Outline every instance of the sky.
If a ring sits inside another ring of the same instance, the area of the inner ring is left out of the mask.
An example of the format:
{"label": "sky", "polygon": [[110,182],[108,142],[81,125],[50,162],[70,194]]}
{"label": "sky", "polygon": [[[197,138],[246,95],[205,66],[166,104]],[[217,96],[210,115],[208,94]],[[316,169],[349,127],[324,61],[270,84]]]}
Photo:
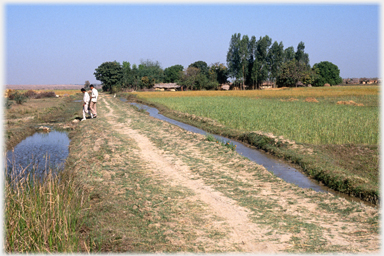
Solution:
{"label": "sky", "polygon": [[208,65],[218,62],[225,64],[231,36],[236,33],[243,35],[254,36],[258,39],[267,35],[274,41],[282,42],[285,48],[292,46],[296,49],[301,40],[305,45],[305,51],[309,56],[311,66],[322,61],[328,61],[338,66],[341,78],[380,77],[380,2],[344,2],[323,4],[307,2],[264,4],[259,2],[213,2],[206,4],[199,2],[152,2],[141,4],[130,2],[119,2],[111,4],[104,2],[85,2],[81,4],[74,2],[51,3],[15,2],[10,1],[3,3],[3,56],[4,84],[13,85],[73,84],[98,83],[93,73],[98,66],[107,61],[128,62],[138,65],[144,60],[158,61],[163,69],[175,65],[182,65],[186,68],[195,61],[205,61]]}

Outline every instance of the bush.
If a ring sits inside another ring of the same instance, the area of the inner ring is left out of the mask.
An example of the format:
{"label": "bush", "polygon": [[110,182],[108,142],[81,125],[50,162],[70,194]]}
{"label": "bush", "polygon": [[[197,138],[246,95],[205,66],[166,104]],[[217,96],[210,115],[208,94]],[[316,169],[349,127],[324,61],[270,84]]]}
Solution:
{"label": "bush", "polygon": [[31,99],[36,98],[36,97],[38,93],[36,93],[36,92],[32,90],[28,90],[28,91],[24,93],[25,96]]}
{"label": "bush", "polygon": [[117,93],[118,92],[122,90],[120,85],[114,85],[116,86],[112,86],[111,89],[111,94]]}
{"label": "bush", "polygon": [[14,100],[17,104],[21,104],[27,101],[27,97],[23,94],[22,94],[17,91],[13,93],[7,97],[11,100]]}
{"label": "bush", "polygon": [[56,97],[56,93],[53,91],[49,91],[51,92],[40,92],[40,93],[36,95],[36,99],[45,98],[49,98]]}
{"label": "bush", "polygon": [[9,98],[6,98],[5,103],[5,107],[6,109],[10,109],[12,104],[14,103],[10,101]]}

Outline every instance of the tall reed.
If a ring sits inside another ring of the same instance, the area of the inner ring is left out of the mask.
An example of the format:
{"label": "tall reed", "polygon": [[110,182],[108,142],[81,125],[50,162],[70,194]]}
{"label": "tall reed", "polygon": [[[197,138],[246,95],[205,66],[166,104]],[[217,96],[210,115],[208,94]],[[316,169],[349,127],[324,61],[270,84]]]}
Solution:
{"label": "tall reed", "polygon": [[83,204],[83,195],[81,191],[74,181],[74,175],[69,171],[62,171],[56,174],[50,169],[43,179],[32,172],[23,175],[25,169],[21,171],[11,166],[8,171],[6,166],[4,183],[5,195],[5,244],[4,248],[7,253],[13,252],[26,253],[76,252],[80,251],[79,230]]}

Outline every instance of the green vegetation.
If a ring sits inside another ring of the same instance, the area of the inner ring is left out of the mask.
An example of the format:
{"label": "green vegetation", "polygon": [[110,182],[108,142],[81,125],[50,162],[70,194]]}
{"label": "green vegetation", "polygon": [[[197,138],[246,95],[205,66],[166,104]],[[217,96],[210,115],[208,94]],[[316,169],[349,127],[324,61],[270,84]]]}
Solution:
{"label": "green vegetation", "polygon": [[[156,98],[150,100],[168,107],[173,110],[183,112],[213,119],[228,127],[243,131],[261,131],[284,137],[300,143],[320,144],[377,144],[379,133],[379,113],[377,96],[370,96],[358,101],[370,104],[374,104],[376,106],[366,107],[362,107],[347,105],[338,105],[329,102],[329,99],[318,99],[319,103],[309,102],[305,102],[305,99],[294,101],[280,101],[280,99],[255,99],[232,97],[193,97],[171,98]],[[343,98],[333,99],[334,100],[344,100]]]}
{"label": "green vegetation", "polygon": [[[332,189],[375,203],[379,202],[379,156],[378,152],[379,130],[379,98],[377,94],[369,92],[365,87],[355,87],[348,90],[343,88],[339,89],[335,87],[326,90],[322,88],[305,88],[297,90],[295,98],[295,90],[278,92],[262,94],[238,94],[227,92],[227,96],[214,96],[220,94],[215,92],[203,94],[196,92],[195,98],[192,92],[167,94],[163,93],[136,93],[137,100],[158,108],[162,114],[175,119],[198,127],[210,133],[217,134],[244,142],[264,150],[298,165],[307,175],[320,181]],[[309,95],[317,97],[306,97]]]}
{"label": "green vegetation", "polygon": [[215,142],[221,145],[231,149],[231,150],[235,150],[237,146],[232,143],[233,142],[223,140],[219,140],[215,138],[212,134],[207,134],[206,137],[207,141]]}
{"label": "green vegetation", "polygon": [[13,179],[18,175],[12,172],[5,180],[5,238],[5,248],[6,252],[31,253],[68,252],[75,252],[79,251],[80,240],[78,234],[83,205],[83,199],[79,189],[77,188],[71,173],[67,171],[61,172],[59,176],[53,176],[50,169],[48,176],[42,181],[31,173],[26,179]]}

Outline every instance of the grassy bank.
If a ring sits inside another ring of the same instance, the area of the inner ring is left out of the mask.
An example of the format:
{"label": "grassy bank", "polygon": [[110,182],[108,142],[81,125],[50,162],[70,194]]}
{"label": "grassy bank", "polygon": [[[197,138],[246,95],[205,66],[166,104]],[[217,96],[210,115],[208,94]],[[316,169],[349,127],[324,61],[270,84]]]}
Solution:
{"label": "grassy bank", "polygon": [[[229,94],[228,92],[197,92],[194,98],[192,92],[169,92],[157,94],[152,92],[130,94],[131,100],[139,101],[157,107],[162,114],[172,118],[195,126],[210,132],[248,143],[276,155],[300,166],[303,172],[320,181],[332,189],[375,203],[379,203],[378,136],[378,87],[344,87],[327,89],[309,88],[300,88],[300,90],[285,90],[270,92],[257,91],[251,92],[245,97],[245,92]],[[316,96],[315,100],[309,100],[308,96]],[[348,102],[349,106],[340,102]],[[351,100],[356,103],[351,105]],[[219,96],[225,94],[225,98]]]}
{"label": "grassy bank", "polygon": [[[68,167],[58,175],[48,175],[43,181],[32,174],[22,179],[18,179],[16,174],[4,176],[5,203],[4,207],[5,219],[4,229],[5,233],[5,252],[19,253],[32,252],[41,253],[64,252],[76,252],[83,251],[81,244],[79,233],[82,223],[82,219],[85,213],[82,209],[86,208],[87,196],[82,189],[81,185],[76,181],[75,174]],[[80,98],[80,96],[71,96],[73,97],[32,99],[21,105],[12,104],[10,109],[5,110],[5,148],[9,149],[13,147],[26,137],[36,132],[41,125],[49,126],[56,129],[69,129],[70,138],[79,132],[71,121],[81,116],[81,103],[74,102],[74,98]],[[13,169],[12,165],[7,168]]]}

